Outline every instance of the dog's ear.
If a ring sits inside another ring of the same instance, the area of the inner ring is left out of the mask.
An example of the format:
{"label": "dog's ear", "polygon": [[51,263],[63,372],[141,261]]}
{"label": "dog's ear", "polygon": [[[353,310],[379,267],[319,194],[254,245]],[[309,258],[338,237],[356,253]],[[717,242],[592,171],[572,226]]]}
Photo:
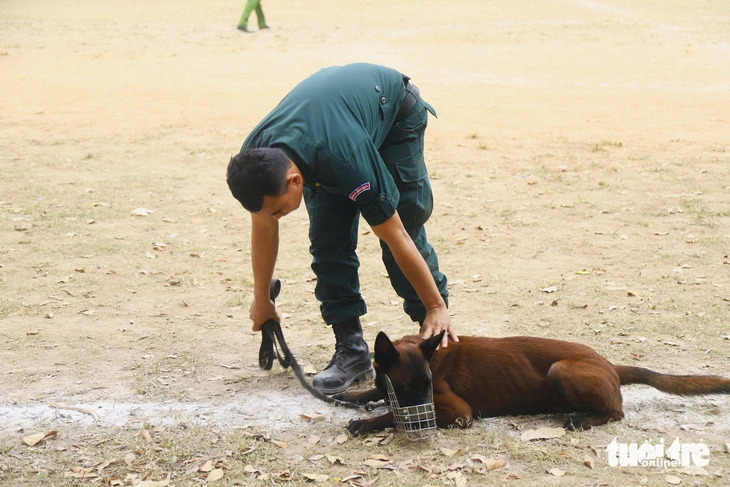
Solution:
{"label": "dog's ear", "polygon": [[387,335],[382,331],[378,333],[375,342],[375,354],[374,358],[378,365],[385,371],[389,370],[392,364],[397,360],[398,360],[399,354],[395,347]]}
{"label": "dog's ear", "polygon": [[440,344],[442,340],[445,333],[445,330],[440,333],[440,334],[427,339],[420,342],[419,346],[425,358],[430,361],[434,353]]}

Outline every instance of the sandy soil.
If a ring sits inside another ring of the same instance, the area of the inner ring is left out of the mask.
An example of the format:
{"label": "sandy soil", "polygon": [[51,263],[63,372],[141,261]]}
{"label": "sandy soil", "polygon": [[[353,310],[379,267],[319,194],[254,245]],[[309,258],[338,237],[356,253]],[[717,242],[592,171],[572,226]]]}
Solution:
{"label": "sandy soil", "polygon": [[[439,113],[427,132],[427,154],[437,205],[428,230],[450,282],[452,317],[458,333],[497,336],[524,334],[582,341],[614,361],[670,372],[729,375],[730,339],[730,5],[722,0],[645,2],[623,0],[538,2],[432,1],[263,2],[271,30],[248,35],[235,29],[242,2],[159,2],[8,0],[0,7],[0,166],[3,176],[0,204],[0,482],[9,485],[76,485],[87,482],[66,474],[110,453],[87,447],[83,462],[72,447],[91,435],[102,443],[142,428],[162,426],[188,453],[153,458],[143,469],[125,462],[95,479],[114,486],[171,476],[172,485],[197,485],[202,474],[184,463],[204,448],[194,437],[182,440],[181,425],[194,424],[239,446],[251,431],[287,445],[263,458],[252,473],[245,455],[233,455],[220,485],[269,483],[273,474],[290,468],[289,482],[305,483],[307,469],[318,470],[332,482],[362,470],[360,482],[379,481],[378,485],[608,485],[725,484],[730,476],[730,401],[724,397],[680,399],[640,388],[626,389],[627,420],[586,433],[522,445],[518,433],[559,418],[505,418],[480,422],[473,432],[445,432],[429,446],[417,447],[397,439],[388,446],[350,438],[344,443],[312,443],[311,434],[337,438],[348,419],[364,413],[328,407],[306,396],[289,372],[257,369],[258,337],[247,320],[251,282],[248,217],[227,191],[224,167],[255,123],[299,80],[323,66],[361,61],[390,65],[410,75]],[[305,211],[301,210],[284,219],[278,273],[284,284],[280,305],[288,341],[309,372],[319,370],[330,358],[333,337],[320,321],[307,251]],[[626,442],[673,440],[707,443],[712,457],[704,472],[659,468],[611,468],[604,449],[614,437]],[[361,233],[362,287],[370,308],[363,320],[370,343],[381,329],[396,337],[413,331],[387,281],[374,236],[363,222]],[[331,449],[348,454],[346,465],[316,463],[311,452]],[[472,465],[475,454],[504,460],[506,465],[485,475]],[[398,468],[363,467],[363,460],[386,450]],[[31,449],[20,440],[29,433],[53,430],[60,434]],[[223,456],[215,442],[205,442],[206,456]],[[595,457],[594,467],[584,466],[584,455]]]}

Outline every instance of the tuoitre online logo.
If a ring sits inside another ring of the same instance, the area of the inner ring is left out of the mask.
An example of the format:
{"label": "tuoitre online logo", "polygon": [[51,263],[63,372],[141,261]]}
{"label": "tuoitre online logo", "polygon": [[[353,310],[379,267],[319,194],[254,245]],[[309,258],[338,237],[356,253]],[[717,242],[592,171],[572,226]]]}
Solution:
{"label": "tuoitre online logo", "polygon": [[694,466],[703,467],[708,465],[710,460],[710,454],[708,446],[703,443],[681,443],[678,437],[667,447],[663,439],[656,443],[651,443],[647,440],[640,445],[636,443],[627,443],[619,442],[615,436],[606,449],[607,453],[609,466],[616,467],[687,467]]}

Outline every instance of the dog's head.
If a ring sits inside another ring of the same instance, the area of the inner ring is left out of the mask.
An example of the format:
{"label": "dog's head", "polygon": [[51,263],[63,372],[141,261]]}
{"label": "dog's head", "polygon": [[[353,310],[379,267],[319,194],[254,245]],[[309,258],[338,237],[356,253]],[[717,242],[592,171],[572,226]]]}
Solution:
{"label": "dog's head", "polygon": [[400,406],[404,407],[422,404],[428,401],[432,388],[432,379],[430,367],[430,361],[439,345],[445,332],[423,341],[417,336],[408,336],[392,342],[383,331],[376,336],[374,364],[376,372],[375,386],[388,398],[384,374],[388,376]]}

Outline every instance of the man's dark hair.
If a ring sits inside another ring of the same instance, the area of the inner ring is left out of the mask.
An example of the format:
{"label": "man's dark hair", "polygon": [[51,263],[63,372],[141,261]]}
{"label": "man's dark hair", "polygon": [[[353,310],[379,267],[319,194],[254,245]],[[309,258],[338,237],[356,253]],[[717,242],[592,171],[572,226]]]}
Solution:
{"label": "man's dark hair", "polygon": [[264,196],[278,196],[286,192],[286,175],[291,163],[282,150],[271,148],[245,149],[230,159],[227,171],[227,183],[233,195],[243,206],[247,210],[254,213],[261,210]]}

